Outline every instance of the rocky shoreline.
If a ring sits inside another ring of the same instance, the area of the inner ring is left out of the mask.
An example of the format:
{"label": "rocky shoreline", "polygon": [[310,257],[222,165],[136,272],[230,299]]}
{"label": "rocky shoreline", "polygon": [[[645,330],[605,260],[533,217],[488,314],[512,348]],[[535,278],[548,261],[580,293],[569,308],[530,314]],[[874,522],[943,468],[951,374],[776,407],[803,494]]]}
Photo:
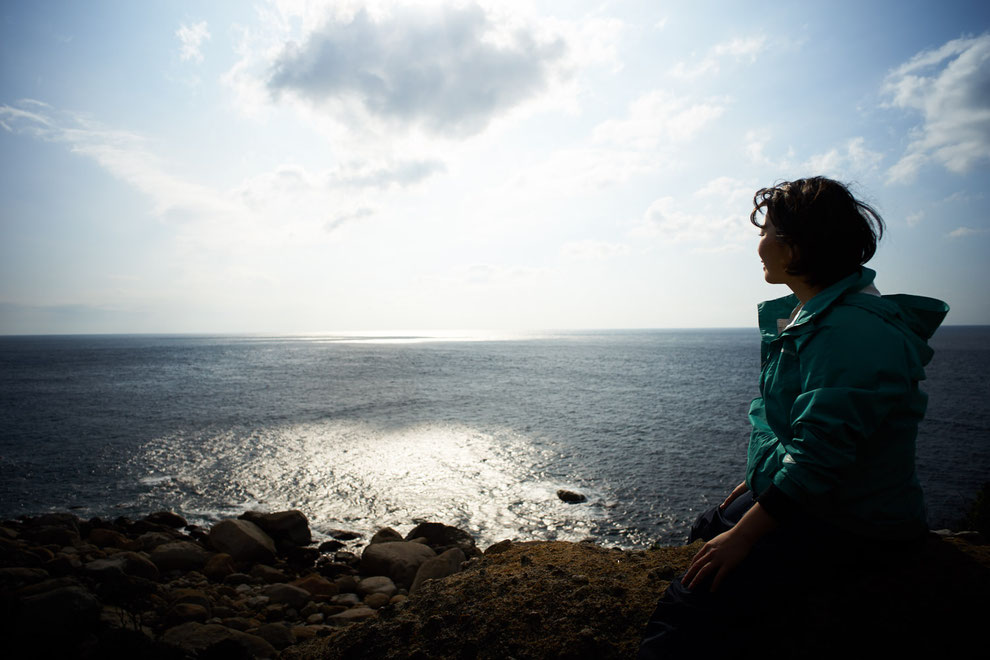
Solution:
{"label": "rocky shoreline", "polygon": [[[695,550],[693,545],[626,552],[585,543],[502,541],[481,552],[469,533],[440,523],[420,523],[405,537],[386,527],[367,540],[348,530],[333,530],[330,540],[314,544],[306,516],[299,511],[249,512],[203,530],[171,512],[157,512],[138,520],[80,519],[66,512],[0,522],[0,620],[7,657],[158,658],[613,658],[634,656],[642,626],[669,580],[684,570]],[[910,639],[909,650],[980,647],[985,598],[990,595],[990,550],[977,536],[944,534],[932,536],[923,552],[907,565],[856,575],[836,575],[822,566],[823,585],[803,605],[801,624],[785,633],[815,656],[864,635],[886,651]]]}

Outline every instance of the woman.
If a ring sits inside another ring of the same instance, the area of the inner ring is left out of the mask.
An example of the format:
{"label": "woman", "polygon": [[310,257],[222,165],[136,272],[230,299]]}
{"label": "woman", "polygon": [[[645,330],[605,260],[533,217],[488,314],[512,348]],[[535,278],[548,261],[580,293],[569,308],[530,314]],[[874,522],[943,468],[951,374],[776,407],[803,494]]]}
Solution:
{"label": "woman", "polygon": [[767,283],[786,285],[793,294],[758,305],[762,346],[761,395],[750,406],[751,431],[745,480],[716,508],[702,515],[692,529],[691,540],[706,540],[686,573],[669,587],[647,627],[640,658],[673,657],[702,651],[737,650],[755,641],[760,622],[806,588],[824,560],[859,565],[871,558],[901,553],[927,534],[923,500],[914,465],[915,438],[928,398],[917,386],[933,353],[926,343],[949,309],[942,301],[905,295],[881,296],[873,284],[875,272],[861,266],[873,256],[884,225],[876,210],[854,198],[842,184],[821,176],[784,183],[757,191],[750,221],[762,230],[758,249]]}

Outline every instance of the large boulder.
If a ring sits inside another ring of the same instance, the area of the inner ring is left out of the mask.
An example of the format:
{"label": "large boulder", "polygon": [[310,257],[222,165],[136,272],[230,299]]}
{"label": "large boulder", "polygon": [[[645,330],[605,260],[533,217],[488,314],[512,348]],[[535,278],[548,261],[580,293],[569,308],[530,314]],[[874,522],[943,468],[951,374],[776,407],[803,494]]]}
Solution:
{"label": "large boulder", "polygon": [[296,545],[307,545],[313,541],[307,519],[303,513],[297,510],[289,510],[280,512],[269,513],[250,511],[243,513],[239,518],[253,523],[259,527],[276,542],[283,541]]}
{"label": "large boulder", "polygon": [[155,547],[151,553],[151,561],[157,566],[160,571],[179,570],[201,570],[209,559],[210,553],[197,543],[186,541],[174,541],[169,543],[162,544]]}
{"label": "large boulder", "polygon": [[337,584],[328,580],[323,576],[316,574],[312,574],[293,581],[291,584],[304,590],[314,596],[334,596],[339,592],[339,588]]}
{"label": "large boulder", "polygon": [[390,527],[386,527],[377,531],[372,537],[369,542],[369,545],[374,544],[390,542],[399,542],[404,540],[401,534]]}
{"label": "large boulder", "polygon": [[98,575],[117,573],[154,580],[159,579],[159,570],[156,564],[141,554],[126,551],[113,554],[108,558],[94,560],[85,564],[84,568],[89,572]]}
{"label": "large boulder", "polygon": [[187,522],[182,516],[170,511],[158,511],[145,517],[144,520],[152,524],[161,525],[172,528],[181,528],[186,526]]}
{"label": "large boulder", "polygon": [[462,563],[466,560],[465,553],[459,548],[455,547],[449,549],[438,556],[427,560],[419,567],[414,580],[409,590],[410,594],[416,593],[425,581],[432,579],[439,579],[458,572]]}
{"label": "large boulder", "polygon": [[209,650],[213,657],[237,657],[274,658],[279,652],[268,642],[260,637],[242,632],[217,624],[205,624],[194,622],[187,622],[169,629],[164,633],[163,641],[193,655],[200,655]]}
{"label": "large boulder", "polygon": [[429,546],[419,543],[403,541],[378,543],[367,546],[362,553],[361,562],[361,573],[367,575],[384,575],[389,577],[399,586],[407,588],[411,585],[421,564],[427,560],[437,555]]}
{"label": "large boulder", "polygon": [[[393,581],[388,576],[373,576],[364,579],[359,582],[357,586],[357,593],[362,596],[367,596],[371,594],[383,594],[389,598],[397,593],[398,589]],[[427,562],[434,560],[428,559]]]}
{"label": "large boulder", "polygon": [[275,560],[276,551],[273,539],[255,524],[246,520],[234,519],[227,519],[219,522],[211,528],[208,538],[209,544],[218,551],[228,553],[236,562],[262,562],[269,563]]}
{"label": "large boulder", "polygon": [[38,625],[42,622],[53,623],[75,630],[84,630],[94,625],[99,619],[103,607],[94,595],[81,586],[61,586],[56,588],[31,595],[22,599],[20,613],[29,627]]}
{"label": "large boulder", "polygon": [[427,542],[438,554],[452,547],[459,547],[468,558],[482,553],[477,549],[474,539],[467,532],[455,527],[435,522],[427,522],[419,524],[410,531],[404,539],[408,541],[419,538],[425,538]]}
{"label": "large boulder", "polygon": [[271,584],[263,590],[264,595],[268,597],[270,602],[274,604],[284,603],[298,610],[304,606],[311,600],[312,596],[308,591],[302,588],[288,584]]}

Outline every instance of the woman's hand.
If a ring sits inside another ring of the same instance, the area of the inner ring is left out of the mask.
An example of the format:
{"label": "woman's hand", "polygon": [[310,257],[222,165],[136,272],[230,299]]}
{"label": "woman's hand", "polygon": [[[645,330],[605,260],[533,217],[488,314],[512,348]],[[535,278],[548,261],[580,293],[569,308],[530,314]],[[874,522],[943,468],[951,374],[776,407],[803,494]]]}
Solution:
{"label": "woman's hand", "polygon": [[[709,540],[695,556],[687,572],[681,581],[691,591],[708,577],[712,575],[711,591],[715,592],[723,579],[746,558],[757,540],[776,527],[777,523],[758,502],[753,505],[733,528]],[[741,489],[737,487],[729,497],[732,498]]]}
{"label": "woman's hand", "polygon": [[692,590],[699,585],[710,575],[714,575],[709,591],[715,592],[726,575],[730,573],[750,552],[754,541],[739,533],[733,528],[715,537],[706,543],[693,559],[688,571],[682,579],[682,583]]}
{"label": "woman's hand", "polygon": [[724,510],[737,498],[749,490],[745,481],[744,481],[738,485],[719,506],[719,510]]}

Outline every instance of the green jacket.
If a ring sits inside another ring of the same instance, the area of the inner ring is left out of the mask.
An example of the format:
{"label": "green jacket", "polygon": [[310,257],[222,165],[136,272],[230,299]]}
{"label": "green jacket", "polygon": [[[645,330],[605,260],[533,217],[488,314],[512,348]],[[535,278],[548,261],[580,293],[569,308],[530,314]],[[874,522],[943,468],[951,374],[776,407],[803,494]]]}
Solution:
{"label": "green jacket", "polygon": [[926,343],[948,312],[948,306],[939,300],[906,295],[879,296],[871,286],[876,272],[864,267],[810,299],[788,326],[787,319],[799,301],[792,295],[758,305],[762,344],[761,396],[752,402],[749,415],[752,427],[748,452],[747,483],[754,493],[761,494],[773,484],[805,511],[843,529],[866,537],[892,539],[916,537],[927,529],[922,493],[915,471],[915,444],[918,424],[924,415],[928,396],[917,386],[934,351]]}

